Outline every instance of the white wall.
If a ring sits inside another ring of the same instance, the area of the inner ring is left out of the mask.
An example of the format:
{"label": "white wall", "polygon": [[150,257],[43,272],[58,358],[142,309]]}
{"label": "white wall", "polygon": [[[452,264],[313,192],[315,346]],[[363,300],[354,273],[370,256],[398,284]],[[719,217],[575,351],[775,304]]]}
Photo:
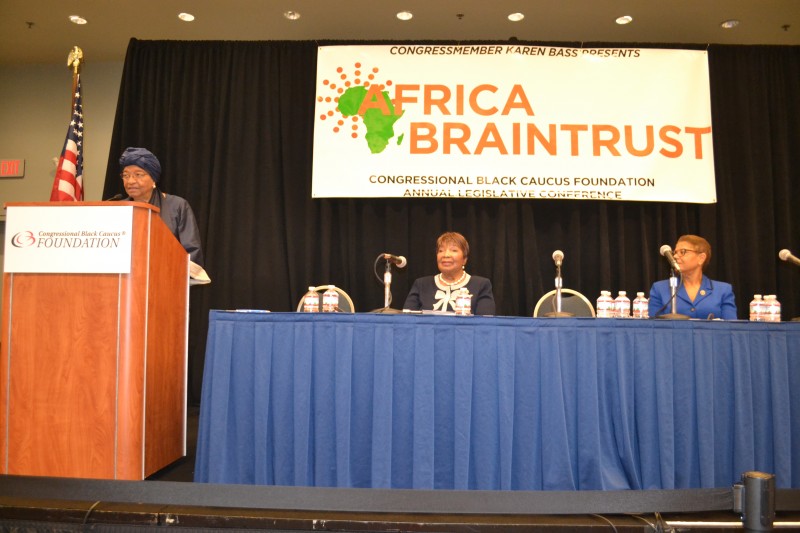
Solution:
{"label": "white wall", "polygon": [[[0,159],[25,159],[25,176],[21,178],[0,178],[0,207],[9,202],[35,202],[48,201],[55,173],[53,158],[58,158],[66,137],[71,111],[72,72],[64,63],[52,65],[0,66],[0,114],[3,118],[3,125],[0,129]],[[94,63],[88,62],[82,67],[81,76],[84,117],[84,200],[96,201],[101,199],[123,66],[122,62]],[[1,274],[5,235],[5,209],[0,211],[0,270]],[[2,283],[0,283],[0,302],[2,298]]]}
{"label": "white wall", "polygon": [[[20,179],[0,179],[0,203],[12,201],[48,201],[55,172],[54,158],[58,157],[63,146],[70,117],[72,74],[65,64],[50,65],[0,66],[0,116],[4,117],[4,127],[0,129],[0,159],[26,159],[25,177]],[[102,191],[123,65],[119,63],[105,63],[93,64],[89,62],[82,67],[81,81],[83,93],[84,125],[84,177],[85,201],[100,200]]]}

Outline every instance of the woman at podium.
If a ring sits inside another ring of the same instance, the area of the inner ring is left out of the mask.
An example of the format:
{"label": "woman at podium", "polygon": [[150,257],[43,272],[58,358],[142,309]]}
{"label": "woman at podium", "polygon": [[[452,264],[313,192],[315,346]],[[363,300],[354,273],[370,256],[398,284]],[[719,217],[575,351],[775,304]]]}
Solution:
{"label": "woman at podium", "polygon": [[[711,246],[705,238],[694,235],[684,235],[679,238],[673,253],[676,262],[680,267],[682,283],[677,287],[676,298],[676,313],[688,316],[689,318],[708,319],[719,318],[727,320],[737,320],[737,311],[734,293],[730,284],[710,279],[704,273],[704,269],[709,263],[711,256]],[[653,284],[650,290],[648,307],[651,318],[655,318],[657,314],[672,313],[670,280],[662,280]]]}
{"label": "woman at podium", "polygon": [[162,192],[158,187],[158,182],[161,175],[161,166],[159,161],[153,153],[144,148],[127,147],[119,160],[123,184],[129,200],[152,204],[160,209],[160,217],[173,234],[189,254],[191,261],[203,267],[203,255],[198,226],[192,208],[184,198]]}
{"label": "woman at podium", "polygon": [[484,277],[472,276],[466,272],[466,266],[469,255],[469,244],[462,234],[455,232],[446,232],[439,236],[436,243],[436,255],[439,274],[420,278],[415,280],[402,308],[412,310],[427,310],[449,312],[455,311],[455,298],[460,288],[466,287],[471,295],[471,310],[473,315],[495,315],[495,303],[490,280]]}

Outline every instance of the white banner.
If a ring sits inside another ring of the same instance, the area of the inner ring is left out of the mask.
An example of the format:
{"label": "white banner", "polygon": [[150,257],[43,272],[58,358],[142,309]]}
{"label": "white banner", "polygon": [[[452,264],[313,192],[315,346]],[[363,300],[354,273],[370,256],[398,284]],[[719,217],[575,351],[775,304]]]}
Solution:
{"label": "white banner", "polygon": [[7,211],[4,271],[8,273],[16,272],[37,273],[129,273],[131,265],[131,236],[133,212],[133,206],[71,206],[8,206]]}
{"label": "white banner", "polygon": [[319,47],[318,55],[312,197],[406,197],[629,200],[716,203],[707,53],[703,51],[647,49],[591,49],[505,45],[385,45]]}

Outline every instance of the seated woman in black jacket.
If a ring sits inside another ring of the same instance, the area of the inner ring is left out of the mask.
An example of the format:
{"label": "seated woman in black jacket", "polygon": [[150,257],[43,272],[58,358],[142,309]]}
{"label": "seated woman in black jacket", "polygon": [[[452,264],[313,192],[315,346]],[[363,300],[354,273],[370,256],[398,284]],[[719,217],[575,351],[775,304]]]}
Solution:
{"label": "seated woman in black jacket", "polygon": [[436,243],[437,249],[437,266],[440,274],[419,278],[415,281],[402,308],[413,310],[455,311],[455,300],[459,289],[466,287],[471,295],[471,313],[477,315],[495,315],[495,304],[490,279],[468,274],[465,269],[469,254],[469,244],[462,234],[455,232],[446,232],[439,236]]}

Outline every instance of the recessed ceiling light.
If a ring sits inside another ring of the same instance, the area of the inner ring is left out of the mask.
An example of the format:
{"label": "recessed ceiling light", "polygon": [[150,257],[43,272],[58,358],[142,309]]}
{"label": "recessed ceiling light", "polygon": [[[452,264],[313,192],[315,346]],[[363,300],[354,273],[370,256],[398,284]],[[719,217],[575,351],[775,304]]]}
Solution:
{"label": "recessed ceiling light", "polygon": [[283,15],[286,19],[294,21],[294,20],[298,20],[301,16],[302,15],[298,12],[294,11],[285,11]]}
{"label": "recessed ceiling light", "polygon": [[70,17],[69,15],[69,20],[73,23],[81,25],[86,24],[87,24],[88,21],[84,18],[80,16],[76,15],[71,15]]}
{"label": "recessed ceiling light", "polygon": [[513,22],[517,22],[523,20],[525,15],[522,13],[516,12],[518,13],[512,13],[508,15],[508,20],[512,21]]}
{"label": "recessed ceiling light", "polygon": [[411,20],[409,19],[413,18],[413,14],[411,12],[407,11],[401,11],[396,14],[396,17],[401,20],[404,21]]}
{"label": "recessed ceiling light", "polygon": [[740,21],[735,19],[732,19],[724,21],[719,25],[723,28],[726,29],[730,29],[734,28],[739,25]]}
{"label": "recessed ceiling light", "polygon": [[183,12],[178,15],[179,19],[186,22],[190,22],[195,20],[195,18],[193,14]]}
{"label": "recessed ceiling light", "polygon": [[616,19],[616,23],[620,25],[625,25],[630,23],[633,21],[633,17],[628,15],[624,15],[626,16],[621,16]]}

